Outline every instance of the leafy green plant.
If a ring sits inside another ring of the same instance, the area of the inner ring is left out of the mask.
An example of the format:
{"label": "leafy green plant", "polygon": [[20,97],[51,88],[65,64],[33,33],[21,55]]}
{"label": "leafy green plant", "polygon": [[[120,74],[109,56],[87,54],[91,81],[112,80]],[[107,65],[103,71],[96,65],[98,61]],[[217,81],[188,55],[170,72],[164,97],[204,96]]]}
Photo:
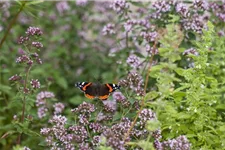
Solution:
{"label": "leafy green plant", "polygon": [[[221,149],[224,142],[224,138],[221,134],[221,128],[224,124],[222,117],[218,112],[217,107],[221,105],[219,83],[218,85],[218,80],[215,76],[214,72],[210,72],[213,66],[209,62],[209,53],[213,58],[213,54],[211,54],[210,49],[214,40],[217,36],[214,32],[214,28],[212,24],[208,22],[208,29],[204,31],[199,42],[192,42],[196,45],[197,55],[191,54],[186,55],[192,60],[193,67],[185,69],[179,67],[173,62],[180,60],[181,57],[172,57],[178,55],[182,55],[182,49],[175,49],[169,44],[168,39],[175,40],[172,38],[176,38],[176,34],[171,38],[172,33],[171,32],[175,26],[167,26],[169,38],[166,35],[161,41],[163,47],[159,49],[162,59],[167,61],[168,63],[162,62],[152,68],[153,73],[149,76],[157,79],[157,96],[153,102],[149,102],[148,106],[154,107],[157,113],[158,118],[162,124],[162,134],[166,139],[175,137],[182,134],[186,135],[191,142],[194,149],[202,147],[208,149]],[[214,44],[213,47],[220,46]],[[214,51],[215,55],[218,52]]]}

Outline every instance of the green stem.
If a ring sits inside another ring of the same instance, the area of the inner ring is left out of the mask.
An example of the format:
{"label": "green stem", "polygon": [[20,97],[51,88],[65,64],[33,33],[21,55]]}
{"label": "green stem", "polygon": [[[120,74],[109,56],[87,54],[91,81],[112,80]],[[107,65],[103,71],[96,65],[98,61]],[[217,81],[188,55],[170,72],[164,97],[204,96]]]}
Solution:
{"label": "green stem", "polygon": [[[25,93],[23,99],[23,106],[22,111],[21,122],[23,123],[24,122],[25,114],[26,99],[26,95],[25,94],[27,93]],[[25,82],[24,85],[24,90],[26,90],[27,86],[28,79],[31,68],[31,67],[30,65],[28,69],[27,69]],[[20,144],[21,143],[21,139],[22,133],[18,136],[17,140],[17,144]]]}
{"label": "green stem", "polygon": [[27,1],[24,1],[21,6],[19,10],[15,16],[9,24],[8,28],[7,28],[6,32],[3,37],[1,41],[0,42],[0,50],[1,48],[9,33],[12,27],[15,23],[19,15],[22,11],[25,6],[26,2]]}
{"label": "green stem", "polygon": [[[141,106],[131,125],[131,126],[125,135],[123,141],[125,141],[129,135],[131,131],[134,127],[140,114],[144,107],[144,101],[145,103],[144,96],[142,96],[141,105]],[[144,89],[144,93],[146,93],[148,83],[149,77],[150,74],[153,61],[153,59],[154,55],[152,55],[149,61],[149,65],[147,74],[146,75],[145,83],[144,86],[145,84]],[[155,42],[154,45],[154,49],[156,49],[157,42]]]}

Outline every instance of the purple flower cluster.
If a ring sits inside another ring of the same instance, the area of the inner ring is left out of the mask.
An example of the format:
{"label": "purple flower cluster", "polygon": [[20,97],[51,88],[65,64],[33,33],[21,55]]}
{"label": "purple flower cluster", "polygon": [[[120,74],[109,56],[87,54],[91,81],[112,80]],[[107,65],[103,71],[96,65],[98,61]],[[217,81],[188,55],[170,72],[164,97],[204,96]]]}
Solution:
{"label": "purple flower cluster", "polygon": [[31,79],[30,83],[33,88],[36,89],[40,88],[40,81],[39,83],[38,79]]}
{"label": "purple flower cluster", "polygon": [[122,13],[126,10],[124,9],[127,9],[129,6],[125,0],[114,0],[114,1],[110,6],[112,9],[118,13]]}
{"label": "purple flower cluster", "polygon": [[190,55],[188,54],[198,55],[198,54],[197,50],[193,48],[190,48],[186,50],[183,52],[183,55]]}
{"label": "purple flower cluster", "polygon": [[43,34],[43,32],[39,29],[41,28],[35,27],[29,27],[25,33],[28,35],[26,36],[32,36],[36,35],[39,36]]}
{"label": "purple flower cluster", "polygon": [[158,33],[154,31],[155,32],[141,32],[140,36],[144,38],[146,41],[147,42],[153,42],[157,39]]}
{"label": "purple flower cluster", "polygon": [[161,1],[157,1],[153,2],[152,7],[152,9],[155,11],[151,13],[150,17],[154,19],[159,19],[161,20],[164,13],[171,11],[172,5],[174,3],[173,0],[169,1],[163,0],[159,0]]}
{"label": "purple flower cluster", "polygon": [[104,111],[108,113],[114,113],[116,110],[116,101],[111,101],[107,100],[109,101],[104,101]]}
{"label": "purple flower cluster", "polygon": [[225,2],[223,1],[219,2],[221,3],[214,2],[210,2],[209,4],[209,8],[211,9],[212,14],[213,14],[218,18],[218,22],[223,21],[221,22],[225,22]]}
{"label": "purple flower cluster", "polygon": [[23,149],[24,150],[32,150],[28,147],[24,146]]}
{"label": "purple flower cluster", "polygon": [[193,5],[193,7],[194,9],[199,11],[199,9],[203,11],[206,10],[210,9],[209,8],[209,3],[207,1],[201,0],[194,0]]}
{"label": "purple flower cluster", "polygon": [[113,95],[112,94],[114,101],[115,99],[117,103],[121,103],[122,106],[126,108],[130,106],[130,104],[131,104],[121,92],[114,92]]}
{"label": "purple flower cluster", "polygon": [[56,8],[60,15],[61,15],[66,11],[70,9],[70,7],[67,1],[61,1],[56,4]]}
{"label": "purple flower cluster", "polygon": [[52,98],[54,98],[55,97],[53,93],[51,92],[43,91],[39,93],[36,97],[36,105],[38,108],[38,117],[41,118],[45,117],[47,112],[48,112],[47,104],[46,100]]}
{"label": "purple flower cluster", "polygon": [[135,54],[131,54],[127,59],[126,61],[128,64],[129,65],[133,68],[135,69],[140,67],[141,62],[140,61],[139,56],[138,58]]}
{"label": "purple flower cluster", "polygon": [[[112,126],[111,128],[106,129],[103,133],[104,137],[105,136],[107,140],[107,145],[111,146],[112,148],[120,150],[124,150],[125,148],[125,147],[123,139],[125,135],[128,131],[131,126],[131,122],[132,123],[128,118],[123,118],[121,122]],[[125,140],[129,141],[129,136],[128,139]]]}
{"label": "purple flower cluster", "polygon": [[[206,28],[207,17],[205,17],[207,9],[208,11],[209,9],[209,3],[206,1],[199,0],[195,0],[192,4],[188,4],[184,2],[173,1],[159,0],[161,1],[157,1],[152,4],[152,8],[153,12],[151,13],[150,18],[152,18],[156,20],[162,21],[166,24],[169,17],[168,16],[169,13],[173,14],[174,13],[179,15],[180,16],[180,20],[179,20],[181,24],[183,29],[187,31],[193,31],[197,33],[202,33],[202,29]],[[217,13],[217,16],[222,19],[223,17],[222,13]],[[216,9],[216,5],[214,3],[213,8]]]}
{"label": "purple flower cluster", "polygon": [[[50,122],[53,126],[50,128],[42,128],[40,132],[42,135],[46,136],[46,141],[47,145],[51,147],[53,149],[57,149],[60,147],[64,149],[73,150],[75,149],[73,144],[72,142],[81,138],[84,133],[81,133],[81,136],[76,139],[78,137],[74,135],[75,134],[70,134],[66,128],[65,127],[67,120],[68,119],[64,116],[58,115],[59,116],[55,115],[52,119],[49,120],[49,124]],[[71,131],[75,132],[78,134],[81,132],[76,132],[76,131],[80,129],[73,127],[75,128],[71,128]],[[82,132],[84,132],[83,130]]]}
{"label": "purple flower cluster", "polygon": [[16,74],[9,78],[9,81],[14,81],[12,82],[19,81],[21,78],[21,76],[20,76]]}
{"label": "purple flower cluster", "polygon": [[27,64],[28,66],[32,66],[34,62],[34,60],[35,60],[37,64],[42,64],[42,60],[38,57],[38,55],[34,57],[33,56],[35,55],[31,54],[30,56],[26,55],[19,56],[16,60],[17,63],[23,64]]}
{"label": "purple flower cluster", "polygon": [[184,135],[180,136],[175,139],[173,139],[166,141],[160,143],[157,139],[157,142],[156,140],[154,144],[156,149],[159,150],[169,149],[174,150],[189,150],[191,149],[191,145],[186,137],[187,136],[182,136]]}
{"label": "purple flower cluster", "polygon": [[84,142],[85,140],[88,136],[88,134],[86,130],[83,126],[75,125],[70,127],[69,126],[69,131],[72,131],[73,135],[73,140],[74,138],[75,142],[80,143]]}
{"label": "purple flower cluster", "polygon": [[187,9],[189,9],[187,5],[187,4],[182,3],[178,3],[176,6],[176,12],[179,13],[182,17],[186,17],[185,18],[190,16],[189,10]]}
{"label": "purple flower cluster", "polygon": [[56,103],[53,105],[54,109],[54,114],[56,115],[57,114],[61,114],[63,111],[65,107],[64,104],[59,102],[60,103]]}
{"label": "purple flower cluster", "polygon": [[83,6],[87,5],[88,1],[89,0],[76,0],[76,5],[79,6]]}
{"label": "purple flower cluster", "polygon": [[38,49],[43,47],[43,44],[39,42],[32,42],[32,46],[38,48]]}
{"label": "purple flower cluster", "polygon": [[150,109],[143,109],[140,114],[139,117],[140,120],[137,122],[137,124],[141,129],[144,128],[147,122],[148,121],[157,119],[156,118],[156,114]]}
{"label": "purple flower cluster", "polygon": [[140,27],[144,27],[145,29],[149,29],[151,27],[149,21],[146,19],[137,20],[133,19],[130,19],[126,21],[123,26],[124,26],[124,28],[126,32],[130,32],[132,29],[134,27],[138,25]]}
{"label": "purple flower cluster", "polygon": [[[145,129],[145,125],[147,121],[157,119],[155,113],[150,109],[143,109],[140,114],[136,123],[125,140],[124,139],[130,128],[131,128],[132,122],[129,118],[123,118],[109,128],[108,123],[112,121],[112,115],[106,115],[101,112],[98,115],[95,121],[92,121],[93,116],[90,115],[96,111],[94,104],[84,102],[76,108],[71,111],[78,114],[79,122],[74,125],[68,125],[66,116],[59,115],[54,115],[48,122],[53,126],[46,128],[42,128],[40,132],[42,135],[46,137],[46,142],[49,147],[56,149],[60,148],[69,150],[80,149],[88,150],[95,149],[99,146],[101,141],[105,138],[106,145],[114,149],[125,150],[130,147],[125,146],[125,143],[130,141],[134,138],[142,139],[146,139],[151,133]],[[152,132],[152,136],[155,140],[154,145],[156,149],[163,150],[163,148],[179,148],[181,142],[182,146],[190,147],[189,143],[185,137],[181,137],[176,139],[162,142],[160,142],[162,137],[161,134],[161,130],[157,130]],[[44,98],[49,98],[54,95],[51,93],[43,92],[37,96],[39,100],[37,104],[39,107],[45,104]],[[110,114],[115,112],[115,103],[105,101],[103,106],[106,112]],[[114,99],[118,102],[122,102],[125,97],[121,92],[118,92],[113,94]],[[62,104],[56,103],[53,107],[59,106],[60,112],[62,108],[64,108]],[[100,119],[100,114],[102,119]]]}
{"label": "purple flower cluster", "polygon": [[105,26],[104,26],[102,31],[103,35],[108,35],[115,34],[114,27],[115,29],[115,25],[110,23],[108,24]]}
{"label": "purple flower cluster", "polygon": [[25,33],[26,33],[26,36],[20,36],[18,40],[18,44],[24,44],[29,46],[30,45],[35,48],[39,50],[39,49],[43,47],[43,44],[42,43],[38,41],[33,41],[36,40],[43,34],[43,33],[40,28],[36,27],[29,27]]}
{"label": "purple flower cluster", "polygon": [[140,96],[144,95],[144,90],[143,86],[144,84],[142,76],[140,75],[136,72],[129,72],[126,78],[122,80],[119,81],[119,85],[121,85],[123,87],[128,87],[133,90],[136,94],[137,95],[139,96],[142,95]]}
{"label": "purple flower cluster", "polygon": [[84,102],[81,104],[76,108],[71,110],[73,112],[85,114],[90,114],[95,111],[95,107],[94,104],[91,104],[89,103]]}
{"label": "purple flower cluster", "polygon": [[112,114],[103,114],[101,111],[99,114],[98,112],[97,119],[95,119],[99,122],[104,122],[111,121],[113,118]]}
{"label": "purple flower cluster", "polygon": [[159,53],[158,49],[153,47],[148,44],[146,46],[146,52],[147,52],[152,55],[158,54]]}
{"label": "purple flower cluster", "polygon": [[206,23],[203,19],[203,17],[197,14],[192,15],[191,17],[187,18],[185,18],[182,20],[181,21],[182,24],[184,29],[187,30],[191,30],[197,33],[202,33],[202,31],[205,27],[206,29]]}

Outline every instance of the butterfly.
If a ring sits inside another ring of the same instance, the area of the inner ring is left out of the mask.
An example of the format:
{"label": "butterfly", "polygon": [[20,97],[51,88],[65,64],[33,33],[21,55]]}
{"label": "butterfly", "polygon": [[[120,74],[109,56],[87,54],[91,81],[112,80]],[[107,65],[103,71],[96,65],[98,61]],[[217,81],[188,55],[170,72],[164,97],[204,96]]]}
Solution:
{"label": "butterfly", "polygon": [[98,98],[101,100],[107,100],[110,94],[111,93],[118,89],[120,89],[120,86],[116,84],[109,83],[105,84],[96,83],[88,82],[79,82],[74,85],[80,89],[80,90],[84,92],[85,96],[90,99],[93,99],[97,97]]}

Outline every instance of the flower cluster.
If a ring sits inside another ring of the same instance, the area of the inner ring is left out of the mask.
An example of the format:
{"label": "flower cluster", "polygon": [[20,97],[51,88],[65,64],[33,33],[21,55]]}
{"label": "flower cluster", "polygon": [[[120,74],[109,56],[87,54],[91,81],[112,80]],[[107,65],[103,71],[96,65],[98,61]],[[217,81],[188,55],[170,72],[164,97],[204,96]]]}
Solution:
{"label": "flower cluster", "polygon": [[150,53],[152,55],[158,54],[159,53],[158,49],[153,47],[148,44],[146,46],[146,52]]}
{"label": "flower cluster", "polygon": [[56,4],[56,8],[58,11],[61,16],[65,11],[66,11],[70,9],[70,7],[67,1],[61,1]]}
{"label": "flower cluster", "polygon": [[122,13],[126,10],[124,9],[127,9],[129,6],[125,0],[115,0],[110,6],[112,9],[118,13]]}
{"label": "flower cluster", "polygon": [[197,50],[193,48],[190,48],[186,50],[183,52],[183,55],[190,55],[188,54],[198,55],[198,54]]}
{"label": "flower cluster", "polygon": [[47,112],[48,112],[47,104],[46,100],[52,98],[54,98],[55,97],[53,93],[51,92],[45,91],[43,91],[39,93],[36,97],[36,105],[38,108],[38,117],[41,118],[45,117]]}
{"label": "flower cluster", "polygon": [[36,35],[39,36],[43,34],[43,32],[39,29],[41,28],[35,27],[29,27],[25,33],[28,35],[26,36],[32,36]]}
{"label": "flower cluster", "polygon": [[111,35],[109,34],[115,34],[114,27],[115,29],[115,25],[110,23],[108,24],[105,26],[104,26],[102,31],[103,35],[109,35],[107,34]]}
{"label": "flower cluster", "polygon": [[87,5],[88,1],[89,0],[76,0],[76,5],[79,6],[83,6]]}
{"label": "flower cluster", "polygon": [[90,114],[95,111],[95,107],[94,104],[91,104],[89,103],[84,102],[78,106],[79,107],[71,110],[73,112],[86,114]]}
{"label": "flower cluster", "polygon": [[97,122],[95,123],[90,123],[89,128],[95,133],[102,133],[105,127],[101,124]]}
{"label": "flower cluster", "polygon": [[144,91],[143,86],[144,85],[142,76],[140,75],[136,72],[129,72],[126,78],[126,79],[121,80],[119,81],[119,85],[121,85],[123,87],[128,87],[134,91],[136,91],[134,92],[138,95],[144,95]]}
{"label": "flower cluster", "polygon": [[174,149],[189,150],[191,149],[191,145],[186,137],[187,136],[182,135],[176,138],[177,139],[172,139],[167,141],[159,142],[158,138],[154,143],[155,148],[158,150],[169,149]]}
{"label": "flower cluster", "polygon": [[128,64],[129,65],[133,68],[139,68],[141,63],[139,57],[138,58],[135,54],[131,54],[127,59],[126,61]]}
{"label": "flower cluster", "polygon": [[[195,0],[192,4],[187,4],[183,2],[175,1],[168,1],[164,0],[160,1],[157,1],[152,4],[152,8],[153,12],[151,13],[150,18],[152,18],[156,20],[162,21],[165,23],[167,23],[168,17],[168,13],[174,14],[173,13],[180,15],[180,20],[179,20],[181,24],[183,29],[186,31],[193,31],[197,33],[202,33],[202,29],[205,28],[206,28],[206,23],[208,19],[206,19],[205,15],[207,14],[205,13],[209,8],[209,3],[206,1],[199,0]],[[220,18],[220,16],[224,16],[222,15],[217,16]],[[216,7],[214,4],[214,8]]]}
{"label": "flower cluster", "polygon": [[[40,42],[35,40],[39,40],[39,38],[43,33],[40,28],[36,27],[29,27],[25,33],[26,33],[26,36],[20,36],[18,40],[18,44],[23,44],[29,47],[30,46],[31,46],[35,49],[40,50],[38,49],[43,48],[43,44]],[[30,52],[27,53],[30,54]]]}
{"label": "flower cluster", "polygon": [[[123,117],[122,122],[119,123],[114,125],[110,128],[109,128],[103,132],[103,135],[106,137],[107,141],[107,145],[112,147],[113,149],[124,150],[125,148],[125,144],[124,146],[125,142],[123,140],[124,137],[127,132],[131,126],[131,121],[129,119],[125,118],[124,119]],[[129,136],[128,139],[125,140],[129,141]]]}
{"label": "flower cluster", "polygon": [[60,103],[56,103],[53,105],[54,109],[54,114],[56,115],[57,114],[61,114],[63,111],[65,107],[64,104],[59,102]]}
{"label": "flower cluster", "polygon": [[14,81],[12,82],[16,81],[19,81],[21,78],[22,77],[16,74],[9,78],[9,81]]}
{"label": "flower cluster", "polygon": [[208,6],[210,9],[213,15],[214,15],[218,18],[218,22],[223,21],[221,22],[225,22],[225,11],[224,7],[225,3],[224,1],[221,1],[221,3],[211,2],[208,4]]}
{"label": "flower cluster", "polygon": [[104,111],[110,113],[114,113],[116,110],[116,101],[104,101]]}
{"label": "flower cluster", "polygon": [[[40,132],[42,135],[46,136],[46,142],[48,146],[52,147],[52,149],[56,149],[60,147],[63,147],[64,149],[73,150],[75,149],[73,144],[72,143],[73,139],[74,141],[75,139],[74,135],[69,133],[67,128],[66,130],[65,126],[67,121],[67,118],[64,116],[58,115],[59,116],[55,115],[52,119],[49,120],[49,124],[50,122],[53,126],[50,128],[42,128]],[[58,142],[59,141],[61,142]]]}
{"label": "flower cluster", "polygon": [[86,130],[83,126],[75,125],[70,127],[69,126],[69,131],[72,131],[73,135],[73,140],[75,140],[75,142],[79,143],[83,143],[88,136],[88,134]]}
{"label": "flower cluster", "polygon": [[157,38],[158,35],[157,32],[153,31],[155,32],[141,32],[140,36],[143,37],[146,41],[147,42],[154,42]]}
{"label": "flower cluster", "polygon": [[23,150],[30,150],[30,148],[25,146],[24,145]]}
{"label": "flower cluster", "polygon": [[113,95],[112,94],[114,101],[115,99],[117,103],[121,103],[122,106],[126,108],[130,106],[130,103],[126,98],[121,92],[114,92]]}
{"label": "flower cluster", "polygon": [[33,88],[36,89],[40,88],[40,81],[39,83],[38,79],[31,79],[30,83]]}
{"label": "flower cluster", "polygon": [[156,119],[156,114],[150,109],[143,109],[140,114],[139,117],[140,120],[137,122],[137,125],[141,127],[139,128],[144,128],[147,122],[148,121]]}

